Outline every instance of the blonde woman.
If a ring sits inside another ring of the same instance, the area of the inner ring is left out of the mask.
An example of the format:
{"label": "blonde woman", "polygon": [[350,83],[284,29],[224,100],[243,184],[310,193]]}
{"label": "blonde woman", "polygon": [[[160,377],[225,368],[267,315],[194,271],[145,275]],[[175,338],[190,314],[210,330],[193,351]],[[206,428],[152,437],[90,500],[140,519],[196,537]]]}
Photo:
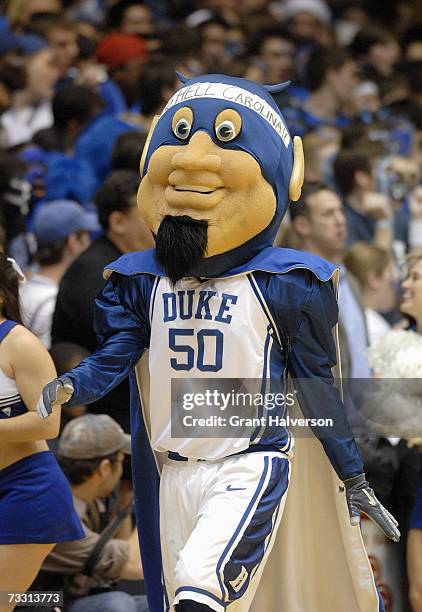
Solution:
{"label": "blonde woman", "polygon": [[[407,330],[391,330],[370,351],[370,363],[377,375],[384,380],[376,405],[372,405],[373,411],[377,411],[377,423],[384,423],[388,420],[394,434],[407,439],[417,436],[411,443],[417,444],[422,452],[422,255],[409,259],[407,276],[402,285],[403,295],[399,310],[413,321]],[[407,557],[409,588],[409,596],[413,612],[422,612],[422,486],[420,486],[418,492],[411,519],[407,542]]]}

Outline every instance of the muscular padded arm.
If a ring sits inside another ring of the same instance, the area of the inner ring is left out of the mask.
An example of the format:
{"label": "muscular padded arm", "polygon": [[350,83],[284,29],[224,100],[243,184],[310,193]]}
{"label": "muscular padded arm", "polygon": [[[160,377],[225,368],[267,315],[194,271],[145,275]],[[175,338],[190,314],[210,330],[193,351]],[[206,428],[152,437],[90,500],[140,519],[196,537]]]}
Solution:
{"label": "muscular padded arm", "polygon": [[91,403],[99,399],[108,393],[127,376],[130,371],[136,364],[149,342],[149,326],[145,313],[146,309],[144,297],[138,293],[136,311],[131,300],[133,292],[131,285],[132,279],[114,273],[96,300],[95,321],[95,328],[100,344],[99,348],[94,353],[65,375],[70,379],[74,387],[74,392],[71,399],[67,402],[68,406]]}
{"label": "muscular padded arm", "polygon": [[398,541],[400,536],[395,519],[378,501],[365,477],[363,463],[346,416],[344,406],[338,391],[333,384],[332,368],[336,363],[336,349],[332,334],[332,330],[337,321],[338,308],[331,282],[321,282],[313,275],[296,273],[291,282],[285,281],[290,288],[286,291],[279,287],[272,294],[272,306],[277,306],[277,321],[286,345],[287,366],[294,379],[304,417],[313,418],[333,419],[333,427],[312,427],[313,432],[319,439],[332,465],[340,479],[344,481],[351,524],[358,525],[362,512],[376,523],[388,538]]}
{"label": "muscular padded arm", "polygon": [[337,321],[337,305],[331,283],[322,283],[314,278],[311,296],[303,310],[303,317],[296,335],[293,339],[288,357],[288,366],[297,384],[302,409],[306,417],[332,419],[334,427],[320,428],[316,432],[332,465],[342,480],[355,476],[363,472],[363,463],[346,416],[345,409],[338,390],[333,383],[332,367],[336,365],[336,351],[332,330]]}
{"label": "muscular padded arm", "polygon": [[312,273],[298,270],[283,277],[272,277],[269,289],[269,295],[278,326],[284,339],[288,369],[294,380],[302,412],[306,418],[317,418],[332,419],[335,427],[319,428],[314,429],[314,433],[319,439],[333,467],[341,480],[355,476],[363,472],[363,464],[347,419],[343,403],[338,390],[335,387],[331,368],[336,364],[336,351],[332,330],[337,321],[338,309],[333,287],[330,282],[322,282]]}

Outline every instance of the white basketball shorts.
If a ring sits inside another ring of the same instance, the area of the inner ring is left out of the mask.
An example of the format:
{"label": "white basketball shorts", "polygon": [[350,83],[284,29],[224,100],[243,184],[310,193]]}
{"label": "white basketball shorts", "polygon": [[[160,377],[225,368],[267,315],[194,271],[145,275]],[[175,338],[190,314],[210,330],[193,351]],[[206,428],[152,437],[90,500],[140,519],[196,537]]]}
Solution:
{"label": "white basketball shorts", "polygon": [[284,454],[275,452],[254,452],[235,456],[216,461],[180,461],[168,459],[163,469],[160,487],[160,524],[165,596],[165,610],[173,612],[176,604],[183,599],[190,599],[204,604],[217,612],[223,612],[227,607],[234,612],[247,612],[250,606],[273,543],[283,512],[289,484],[290,462]]}

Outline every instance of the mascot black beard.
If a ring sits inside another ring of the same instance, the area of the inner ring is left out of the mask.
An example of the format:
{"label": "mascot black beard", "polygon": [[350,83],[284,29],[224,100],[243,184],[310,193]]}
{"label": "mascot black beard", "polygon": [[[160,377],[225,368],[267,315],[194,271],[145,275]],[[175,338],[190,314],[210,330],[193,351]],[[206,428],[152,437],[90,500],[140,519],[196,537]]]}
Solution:
{"label": "mascot black beard", "polygon": [[[383,610],[359,530],[361,511],[370,517],[390,539],[399,540],[396,520],[380,505],[365,478],[362,461],[347,422],[339,392],[332,383],[337,356],[333,331],[337,323],[336,285],[339,271],[331,264],[309,253],[271,247],[290,201],[299,199],[303,178],[303,153],[300,138],[292,140],[271,94],[284,86],[261,87],[247,80],[217,75],[206,75],[189,81],[172,97],[151,130],[141,161],[141,180],[138,197],[139,211],[156,238],[156,249],[124,255],[105,269],[108,282],[96,302],[96,327],[100,348],[72,371],[46,385],[37,409],[45,419],[58,404],[89,404],[107,393],[129,374],[131,383],[132,455],[137,521],[150,612],[193,611],[325,612],[344,609],[348,612],[376,612]],[[233,399],[232,381],[257,382],[261,395],[293,386],[298,402],[267,406],[263,402],[240,408]],[[287,410],[311,419],[329,419],[334,423],[294,437],[286,424]],[[230,419],[222,401],[230,395]],[[247,415],[241,428],[236,425]]]}

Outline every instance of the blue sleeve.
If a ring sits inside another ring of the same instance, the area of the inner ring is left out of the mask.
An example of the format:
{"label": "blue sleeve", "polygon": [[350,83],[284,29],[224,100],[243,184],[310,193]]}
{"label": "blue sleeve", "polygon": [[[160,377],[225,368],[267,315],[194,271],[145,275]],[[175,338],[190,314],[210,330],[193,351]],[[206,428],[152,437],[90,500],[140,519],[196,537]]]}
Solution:
{"label": "blue sleeve", "polygon": [[286,278],[289,288],[285,293],[279,288],[282,281],[279,276],[276,291],[272,290],[272,306],[281,335],[285,342],[287,353],[287,368],[294,381],[301,409],[305,417],[311,419],[332,419],[334,426],[312,428],[314,433],[319,439],[334,469],[341,481],[364,472],[363,463],[346,416],[345,409],[338,390],[334,385],[332,370],[337,361],[336,348],[333,336],[333,330],[338,318],[338,307],[332,283],[319,281],[317,277],[309,271],[303,272],[296,271],[291,283]]}
{"label": "blue sleeve", "polygon": [[121,90],[115,81],[110,79],[100,84],[99,89],[100,95],[106,104],[105,113],[111,113],[116,114],[122,112],[127,112],[127,104]]}
{"label": "blue sleeve", "polygon": [[108,393],[124,379],[135,366],[149,342],[149,325],[147,315],[147,296],[145,290],[145,283],[136,283],[130,278],[117,274],[113,274],[96,300],[96,304],[94,324],[99,341],[99,348],[90,356],[85,359],[67,374],[71,379],[74,385],[75,391],[68,405],[88,404],[98,400]]}

